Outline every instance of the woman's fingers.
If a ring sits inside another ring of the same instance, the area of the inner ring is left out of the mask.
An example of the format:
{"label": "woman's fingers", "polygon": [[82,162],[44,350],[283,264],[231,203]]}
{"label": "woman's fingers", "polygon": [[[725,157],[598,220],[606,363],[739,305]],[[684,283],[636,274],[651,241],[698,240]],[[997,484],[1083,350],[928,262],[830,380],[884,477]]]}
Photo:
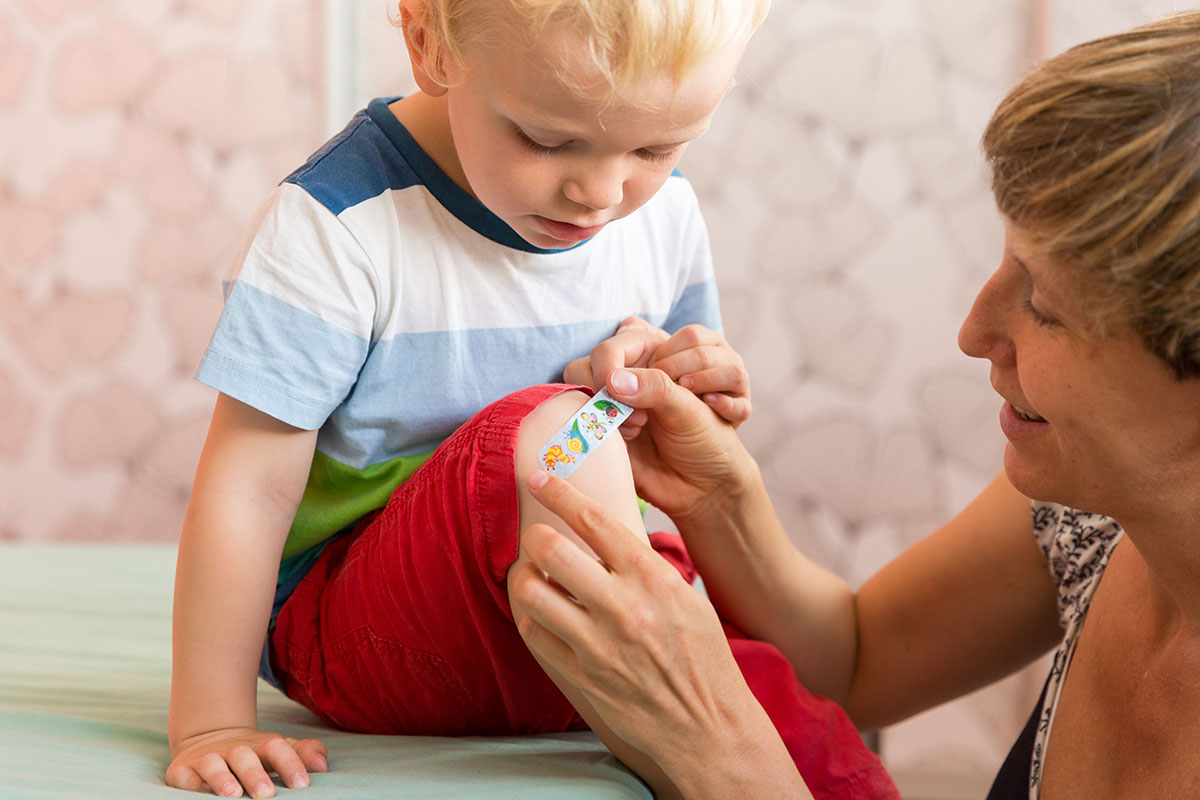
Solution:
{"label": "woman's fingers", "polygon": [[608,378],[608,386],[614,398],[647,412],[653,412],[658,426],[675,432],[694,431],[698,433],[715,430],[716,420],[706,406],[699,402],[692,392],[679,386],[665,373],[656,369],[623,369],[615,372]]}
{"label": "woman's fingers", "polygon": [[577,638],[585,611],[552,584],[535,562],[529,561],[515,566],[510,577],[512,595],[524,612],[517,620],[518,630],[530,648],[560,667],[574,662],[574,652],[561,637]]}
{"label": "woman's fingers", "polygon": [[[593,551],[606,564],[616,566],[624,562],[631,547],[636,552],[643,552],[647,545],[620,523],[601,505],[563,479],[538,470],[526,481],[531,493],[537,500],[562,519]],[[538,538],[536,533],[527,550],[531,557],[573,562],[566,565],[574,574],[580,559],[592,562],[592,570],[580,566],[578,572],[597,578],[601,577],[593,570],[604,571],[604,567],[598,564],[577,548],[578,555],[552,538]],[[578,591],[586,591],[586,586],[563,586],[578,598],[583,599]],[[523,548],[525,538],[530,535],[528,530],[523,536]],[[545,571],[555,573],[544,566]]]}

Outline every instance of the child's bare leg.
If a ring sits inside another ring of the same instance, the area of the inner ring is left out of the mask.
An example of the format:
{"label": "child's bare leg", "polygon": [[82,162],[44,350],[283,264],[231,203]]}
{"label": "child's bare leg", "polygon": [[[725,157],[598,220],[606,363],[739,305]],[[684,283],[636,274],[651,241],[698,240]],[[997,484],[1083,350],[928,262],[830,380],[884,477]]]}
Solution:
{"label": "child's bare leg", "polygon": [[[539,465],[537,458],[539,450],[584,403],[589,396],[579,391],[567,391],[548,400],[523,420],[518,437],[515,458],[520,501],[520,531],[537,522],[546,523],[574,540],[587,552],[592,552],[562,521],[534,499],[526,489],[525,480]],[[572,475],[570,479],[579,489],[601,503],[631,531],[646,536],[642,517],[637,502],[630,465],[623,438],[614,432],[591,453]],[[603,723],[587,701],[572,685],[543,663],[546,672],[593,730],[617,757],[655,786],[660,800],[679,794],[663,792],[662,787],[671,785],[665,775],[651,759],[616,736]],[[522,610],[512,596],[510,584],[510,598],[515,616],[519,616]],[[526,560],[521,553],[516,563]]]}

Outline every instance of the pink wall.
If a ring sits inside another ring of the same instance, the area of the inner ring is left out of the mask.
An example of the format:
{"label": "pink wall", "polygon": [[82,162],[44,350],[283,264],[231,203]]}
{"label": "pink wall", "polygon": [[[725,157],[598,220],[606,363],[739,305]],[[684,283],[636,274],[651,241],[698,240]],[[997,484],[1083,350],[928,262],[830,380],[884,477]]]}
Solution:
{"label": "pink wall", "polygon": [[221,305],[220,276],[255,204],[320,142],[320,6],[316,0],[73,0],[0,0],[0,537],[42,539],[73,538],[174,539],[214,397],[190,377]]}

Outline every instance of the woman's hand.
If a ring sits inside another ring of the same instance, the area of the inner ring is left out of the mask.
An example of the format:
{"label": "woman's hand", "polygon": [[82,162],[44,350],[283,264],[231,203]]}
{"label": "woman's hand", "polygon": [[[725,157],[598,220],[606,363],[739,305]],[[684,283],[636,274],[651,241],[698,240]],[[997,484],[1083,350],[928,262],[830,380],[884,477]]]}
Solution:
{"label": "woman's hand", "polygon": [[[750,417],[751,408],[749,376],[741,357],[719,333],[698,324],[688,325],[672,335],[634,315],[622,321],[614,335],[595,346],[587,356],[569,362],[563,373],[564,381],[597,389],[605,385],[613,372],[622,368],[658,368],[685,388],[699,396],[720,416],[737,427]],[[620,427],[622,435],[627,441],[636,438],[646,424],[647,414],[638,408]]]}
{"label": "woman's hand", "polygon": [[275,772],[289,789],[308,786],[310,782],[308,772],[327,772],[327,750],[320,741],[313,739],[298,740],[249,728],[228,728],[194,736],[180,742],[165,776],[168,785],[176,788],[200,792],[210,791],[219,797],[241,797],[244,792],[255,799],[275,796],[275,786],[267,771]]}
{"label": "woman's hand", "polygon": [[[660,345],[669,340],[670,336],[663,330],[638,317],[633,316],[622,321],[614,335],[595,346],[588,355],[569,362],[562,373],[564,382],[587,386],[595,391],[603,386],[614,370],[625,367],[646,368]],[[623,423],[619,429],[623,438],[630,441],[639,435],[647,420],[646,411],[636,409]]]}
{"label": "woman's hand", "polygon": [[609,375],[608,386],[613,397],[646,413],[646,431],[628,444],[637,493],[682,526],[716,512],[722,503],[737,502],[744,487],[759,479],[757,466],[738,438],[731,425],[721,420],[709,406],[690,391],[678,385],[665,373],[656,369],[620,369]]}
{"label": "woman's hand", "polygon": [[515,605],[527,610],[517,621],[519,631],[536,657],[578,688],[613,733],[654,760],[687,797],[728,797],[726,780],[745,797],[780,795],[809,796],[775,729],[745,683],[729,649],[720,621],[708,600],[685,581],[675,569],[592,500],[561,479],[537,471],[527,483],[534,496],[567,523],[601,560],[597,561],[552,528],[538,524],[523,531],[520,546],[530,560],[520,563],[509,577]]}

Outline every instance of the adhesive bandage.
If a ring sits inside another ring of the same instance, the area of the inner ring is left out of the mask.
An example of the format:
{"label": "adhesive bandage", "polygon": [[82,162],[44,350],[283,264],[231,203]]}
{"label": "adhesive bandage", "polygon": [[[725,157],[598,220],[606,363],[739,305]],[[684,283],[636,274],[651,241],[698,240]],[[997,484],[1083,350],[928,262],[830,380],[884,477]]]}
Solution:
{"label": "adhesive bandage", "polygon": [[619,426],[633,411],[631,407],[613,399],[604,387],[586,402],[544,446],[539,453],[540,466],[548,472],[563,478],[569,477],[609,434],[613,434]]}

